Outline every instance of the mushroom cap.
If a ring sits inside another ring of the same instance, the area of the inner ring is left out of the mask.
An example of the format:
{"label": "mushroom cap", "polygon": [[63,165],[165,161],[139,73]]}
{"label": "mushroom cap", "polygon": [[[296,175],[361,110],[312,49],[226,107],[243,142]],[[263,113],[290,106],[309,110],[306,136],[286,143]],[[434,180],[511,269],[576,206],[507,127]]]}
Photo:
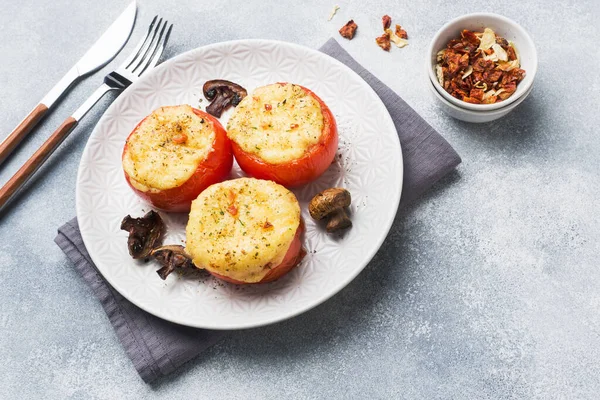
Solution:
{"label": "mushroom cap", "polygon": [[219,79],[207,81],[203,86],[203,95],[212,103],[207,106],[206,111],[213,116],[220,117],[223,111],[232,106],[236,106],[243,98],[247,96],[247,91],[241,86],[230,81]]}
{"label": "mushroom cap", "polygon": [[343,209],[338,209],[332,214],[330,216],[326,226],[326,231],[330,233],[335,232],[339,230],[350,228],[352,226],[352,222],[346,213]]}
{"label": "mushroom cap", "polygon": [[159,214],[151,209],[144,217],[138,218],[132,218],[129,214],[123,219],[120,228],[128,232],[128,249],[130,254],[134,259],[138,259],[147,257],[160,240],[165,232],[165,226]]}
{"label": "mushroom cap", "polygon": [[157,272],[161,279],[165,280],[169,274],[178,268],[186,268],[190,269],[195,267],[190,256],[185,251],[184,247],[180,245],[165,245],[154,249],[150,254],[154,258],[161,263],[162,267]]}
{"label": "mushroom cap", "polygon": [[218,92],[229,91],[239,95],[240,97],[244,97],[247,95],[247,91],[241,86],[233,82],[225,80],[220,79],[216,79],[207,81],[203,86],[203,93],[205,97],[209,100],[213,100],[218,93]]}
{"label": "mushroom cap", "polygon": [[331,188],[323,191],[314,196],[309,205],[309,213],[313,219],[320,220],[335,211],[350,206],[351,202],[351,197],[350,192],[343,188]]}

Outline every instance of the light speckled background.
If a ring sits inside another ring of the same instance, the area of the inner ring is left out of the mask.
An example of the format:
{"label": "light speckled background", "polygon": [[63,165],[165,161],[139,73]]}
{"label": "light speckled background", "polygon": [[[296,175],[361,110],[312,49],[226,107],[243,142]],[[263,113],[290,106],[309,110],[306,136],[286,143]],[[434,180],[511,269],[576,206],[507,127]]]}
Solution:
{"label": "light speckled background", "polygon": [[[265,398],[478,398],[594,399],[600,391],[600,186],[600,140],[597,133],[600,98],[598,31],[599,3],[593,0],[561,2],[506,0],[487,7],[479,1],[375,1],[367,7],[339,0],[342,8],[332,22],[325,20],[334,2],[203,1],[183,0],[168,2],[141,0],[131,48],[152,16],[159,12],[176,23],[167,55],[172,56],[201,45],[237,38],[267,38],[285,40],[317,48],[351,17],[360,25],[355,41],[342,43],[347,50],[404,98],[454,145],[463,158],[463,165],[416,204],[400,213],[381,251],[358,278],[330,301],[295,319],[264,328],[235,333],[176,373],[152,386],[144,385],[122,350],[100,305],[53,242],[57,227],[74,215],[76,169],[87,137],[110,101],[101,101],[30,184],[7,214],[0,217],[0,398]],[[514,113],[492,125],[471,125],[451,119],[435,107],[422,81],[426,45],[438,27],[453,17],[478,10],[495,11],[518,21],[530,32],[538,48],[540,67],[533,93]],[[2,0],[0,18],[0,136],[5,136],[84,52],[127,4],[120,0],[88,1]],[[79,83],[0,171],[0,182],[4,182],[49,134],[99,83],[112,65]],[[372,44],[384,12],[406,27],[411,38],[409,47],[386,54]]]}

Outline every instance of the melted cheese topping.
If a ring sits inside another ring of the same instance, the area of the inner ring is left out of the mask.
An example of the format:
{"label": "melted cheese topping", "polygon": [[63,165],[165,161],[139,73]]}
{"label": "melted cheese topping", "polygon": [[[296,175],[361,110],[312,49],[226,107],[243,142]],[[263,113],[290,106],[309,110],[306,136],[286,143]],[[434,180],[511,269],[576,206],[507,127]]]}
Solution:
{"label": "melted cheese topping", "polygon": [[204,161],[212,150],[212,146],[215,139],[215,133],[212,121],[204,119],[194,113],[192,107],[188,105],[162,107],[152,112],[135,130],[127,140],[127,147],[122,161],[124,169],[133,185],[137,188],[144,191],[153,191],[169,189],[180,186],[188,180],[196,170],[199,164]]}
{"label": "melted cheese topping", "polygon": [[288,162],[302,157],[306,150],[320,141],[324,124],[320,103],[312,96],[306,93],[300,86],[291,84],[273,84],[258,88],[250,95],[245,97],[236,108],[228,123],[227,129],[229,138],[238,144],[245,152],[254,154],[269,163],[275,164]]}
{"label": "melted cheese topping", "polygon": [[186,252],[191,255],[195,266],[244,282],[258,282],[275,266],[281,263],[293,240],[300,223],[300,207],[294,194],[284,187],[271,181],[248,178],[240,178],[219,183],[211,186],[201,193],[197,199],[193,201],[186,230]]}

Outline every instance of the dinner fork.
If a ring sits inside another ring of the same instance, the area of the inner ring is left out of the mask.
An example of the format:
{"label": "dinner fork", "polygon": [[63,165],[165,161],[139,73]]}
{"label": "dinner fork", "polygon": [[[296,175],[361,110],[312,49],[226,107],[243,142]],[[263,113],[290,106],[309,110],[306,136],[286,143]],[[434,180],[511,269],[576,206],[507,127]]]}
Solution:
{"label": "dinner fork", "polygon": [[156,15],[149,26],[146,35],[125,61],[114,71],[104,77],[104,82],[71,116],[67,118],[32,156],[7,182],[0,190],[0,212],[64,140],[91,108],[109,91],[117,91],[121,92],[128,87],[141,76],[144,72],[153,68],[157,65],[167,43],[173,27],[174,26]]}

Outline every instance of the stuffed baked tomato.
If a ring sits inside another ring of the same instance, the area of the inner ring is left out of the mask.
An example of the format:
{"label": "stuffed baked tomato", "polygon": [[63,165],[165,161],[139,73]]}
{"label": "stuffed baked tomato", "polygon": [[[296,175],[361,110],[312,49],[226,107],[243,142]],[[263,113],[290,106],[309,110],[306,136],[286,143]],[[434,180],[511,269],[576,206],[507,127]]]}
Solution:
{"label": "stuffed baked tomato", "polygon": [[242,178],[226,181],[210,186],[193,201],[186,230],[186,253],[192,257],[193,262],[198,268],[205,269],[213,275],[228,282],[240,284],[269,282],[279,278],[299,264],[305,254],[301,242],[304,229],[301,219],[300,206],[294,194],[284,187],[271,181],[248,178]]}
{"label": "stuffed baked tomato", "polygon": [[136,193],[155,207],[166,211],[181,212],[189,211],[191,202],[207,187],[224,179],[231,170],[233,159],[231,144],[222,125],[213,116],[187,105],[161,107],[154,111],[139,123],[128,137],[122,155],[122,163],[127,182]]}
{"label": "stuffed baked tomato", "polygon": [[338,144],[338,135],[336,122],[332,113],[325,103],[315,94],[303,86],[287,83],[276,83],[258,88],[250,95],[244,98],[236,108],[227,125],[227,133],[232,142],[234,156],[242,169],[248,174],[256,178],[272,180],[288,187],[298,186],[314,180],[324,173],[334,159]]}

